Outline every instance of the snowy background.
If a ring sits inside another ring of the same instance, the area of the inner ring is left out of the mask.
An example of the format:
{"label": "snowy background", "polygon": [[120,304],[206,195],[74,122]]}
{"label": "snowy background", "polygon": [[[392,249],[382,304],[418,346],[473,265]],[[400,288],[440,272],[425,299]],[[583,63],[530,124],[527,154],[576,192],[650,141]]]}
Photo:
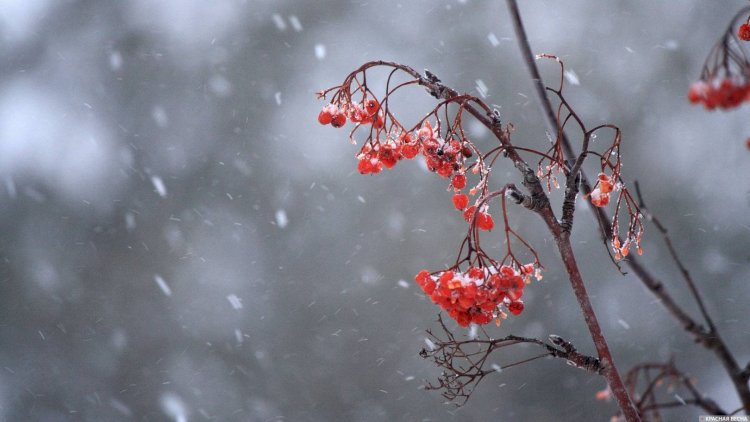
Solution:
{"label": "snowy background", "polygon": [[[250,420],[254,421],[511,420],[607,420],[616,406],[593,399],[605,382],[558,361],[542,360],[485,379],[465,408],[457,409],[419,387],[439,370],[418,356],[426,328],[434,327],[437,310],[410,281],[420,268],[438,269],[452,260],[465,225],[452,208],[444,184],[414,162],[373,177],[360,177],[345,132],[318,125],[316,91],[340,82],[350,70],[371,59],[389,59],[432,71],[457,89],[476,93],[478,86],[516,127],[515,141],[524,144],[546,139],[517,50],[504,3],[467,0],[380,2],[351,1],[173,0],[4,0],[0,6],[0,420]],[[641,181],[651,209],[666,223],[700,285],[727,341],[743,363],[750,359],[747,302],[750,254],[748,110],[712,114],[686,103],[687,85],[699,75],[703,58],[743,1],[624,2],[525,0],[520,4],[534,51],[558,54],[581,83],[568,86],[568,97],[588,123],[616,122],[624,130],[624,177]],[[638,361],[675,359],[679,367],[697,377],[699,387],[730,410],[739,403],[712,355],[697,347],[634,277],[621,277],[608,262],[586,208],[580,208],[574,235],[582,270],[619,366],[623,371]],[[582,352],[594,353],[581,316],[538,218],[513,210],[512,220],[539,250],[547,270],[543,281],[527,288],[527,312],[492,333],[545,337],[553,332],[574,342]],[[682,302],[695,311],[653,229],[644,240],[645,259]],[[542,70],[550,84],[556,83],[557,68],[547,63]],[[413,104],[431,104],[422,89],[413,90]],[[486,242],[497,250],[501,237],[492,234]],[[700,412],[691,409],[671,416],[691,418]],[[518,182],[517,173],[507,172],[507,181]],[[492,142],[478,131],[478,142]]]}

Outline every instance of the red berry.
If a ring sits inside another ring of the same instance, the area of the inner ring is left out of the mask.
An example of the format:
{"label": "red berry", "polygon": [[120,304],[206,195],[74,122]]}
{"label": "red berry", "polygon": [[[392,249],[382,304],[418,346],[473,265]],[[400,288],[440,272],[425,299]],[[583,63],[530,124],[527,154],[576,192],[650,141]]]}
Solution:
{"label": "red berry", "polygon": [[416,144],[406,144],[402,146],[401,151],[402,156],[407,159],[413,159],[419,152],[419,146]]}
{"label": "red berry", "polygon": [[741,24],[738,30],[738,37],[742,40],[746,41],[750,41],[750,25],[747,23]]}
{"label": "red berry", "polygon": [[472,205],[472,206],[465,210],[463,214],[464,219],[468,222],[471,223],[475,212],[476,210],[476,206]]}
{"label": "red berry", "polygon": [[598,207],[603,207],[609,204],[609,193],[603,193],[598,187],[591,192],[591,198],[592,204]]}
{"label": "red berry", "polygon": [[437,168],[437,173],[442,177],[449,177],[453,172],[453,166],[450,162],[444,161],[441,160],[440,164]]}
{"label": "red berry", "polygon": [[376,118],[374,120],[373,118],[372,126],[377,129],[379,129],[383,127],[384,125],[384,119],[382,114],[378,114]]}
{"label": "red berry", "polygon": [[458,174],[454,175],[451,182],[454,188],[459,190],[465,187],[466,183],[466,179],[465,175],[461,174]]}
{"label": "red berry", "polygon": [[487,231],[491,230],[494,226],[494,222],[490,214],[484,212],[480,212],[477,216],[476,221],[477,227],[482,230],[487,230]]}
{"label": "red berry", "polygon": [[480,279],[484,278],[484,270],[480,268],[474,267],[473,267],[468,270],[469,277],[476,279]]}
{"label": "red berry", "polygon": [[515,301],[508,304],[507,307],[510,313],[511,313],[515,316],[517,316],[521,314],[524,309],[524,303],[519,301]]}
{"label": "red berry", "polygon": [[383,164],[387,168],[391,168],[395,166],[397,162],[400,157],[400,151],[401,147],[396,146],[390,143],[388,144],[381,145],[379,152],[378,157]]}
{"label": "red berry", "polygon": [[318,118],[318,122],[323,125],[326,125],[331,123],[332,119],[332,115],[328,110],[324,108],[319,114]]}
{"label": "red berry", "polygon": [[371,116],[378,112],[378,111],[380,107],[379,103],[374,99],[369,99],[365,104],[365,109],[370,116]]}
{"label": "red berry", "polygon": [[342,113],[337,113],[332,116],[331,125],[334,127],[338,128],[343,126],[346,122],[346,116]]}
{"label": "red berry", "polygon": [[455,194],[452,199],[454,207],[459,210],[463,210],[468,204],[469,199],[467,195],[460,193],[462,194]]}
{"label": "red berry", "polygon": [[431,126],[429,122],[427,121],[426,120],[423,124],[422,128],[419,129],[418,134],[419,139],[422,141],[433,138],[433,131]]}
{"label": "red berry", "polygon": [[692,84],[689,89],[688,94],[688,98],[691,103],[695,104],[699,102],[703,97],[703,95],[698,85],[696,84]]}

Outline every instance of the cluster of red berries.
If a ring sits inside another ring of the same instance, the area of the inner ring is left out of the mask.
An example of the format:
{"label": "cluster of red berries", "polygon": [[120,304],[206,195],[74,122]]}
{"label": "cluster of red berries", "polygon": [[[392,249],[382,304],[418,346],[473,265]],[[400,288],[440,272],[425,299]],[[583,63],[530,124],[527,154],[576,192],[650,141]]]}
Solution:
{"label": "cluster of red berries", "polygon": [[332,103],[324,107],[319,114],[318,119],[319,123],[324,125],[331,124],[334,128],[342,127],[346,122],[347,116],[352,123],[365,124],[372,124],[376,129],[384,127],[384,117],[380,110],[380,105],[376,99],[369,99],[361,104],[349,103],[338,105]]}
{"label": "cluster of red berries", "polygon": [[728,109],[736,107],[746,100],[750,100],[750,83],[743,78],[725,78],[721,79],[702,80],[691,84],[688,94],[689,101],[694,104],[702,103],[706,109],[711,110],[717,108]]}
{"label": "cluster of red berries", "polygon": [[389,169],[395,166],[398,161],[402,159],[412,159],[418,154],[421,149],[420,144],[413,139],[409,133],[403,132],[397,137],[393,139],[389,138],[382,142],[379,141],[373,144],[366,144],[362,149],[357,157],[359,161],[358,166],[358,171],[362,174],[375,174],[380,172],[384,166]]}
{"label": "cluster of red berries", "polygon": [[528,264],[516,269],[510,266],[504,265],[499,268],[483,268],[471,267],[463,272],[449,270],[432,275],[426,270],[419,271],[414,280],[430,298],[443,309],[460,325],[465,327],[472,323],[480,325],[488,324],[494,319],[499,326],[500,320],[508,317],[501,308],[502,307],[515,316],[520,315],[525,307],[521,299],[525,285],[531,282],[532,273],[541,280],[540,270],[532,264]]}
{"label": "cluster of red berries", "polygon": [[[377,139],[364,145],[358,156],[358,171],[362,174],[378,174],[384,167],[389,169],[394,167],[400,159],[412,159],[422,152],[428,169],[443,177],[451,177],[451,185],[456,191],[452,199],[455,208],[463,212],[464,220],[472,224],[477,206],[469,206],[469,196],[460,192],[466,185],[467,180],[463,170],[463,161],[472,155],[471,149],[457,140],[446,141],[436,136],[431,124],[426,119],[415,136],[403,130],[397,137],[389,136],[384,140]],[[376,130],[383,126],[379,103],[371,98],[362,104],[328,104],[320,113],[318,119],[321,124],[330,124],[336,128],[345,124],[347,116],[354,123],[362,124],[371,123]],[[476,215],[476,226],[482,230],[490,230],[495,226],[492,217],[484,208]],[[475,194],[477,189],[471,189],[470,194]]]}
{"label": "cluster of red berries", "polygon": [[[476,216],[476,227],[482,230],[490,231],[494,226],[494,222],[492,216],[485,211],[479,211]],[[474,214],[476,213],[476,206],[473,205],[464,211],[463,216],[466,221],[471,224],[474,218]],[[454,204],[455,202],[455,196],[454,198]],[[485,209],[487,207],[482,207]]]}
{"label": "cluster of red berries", "polygon": [[[460,192],[466,185],[466,176],[461,173],[457,173],[451,179],[451,185],[456,191],[452,198],[453,205],[458,210],[463,212],[463,216],[466,221],[471,224],[475,217],[474,217],[477,207],[473,205],[469,207],[469,196]],[[485,211],[480,211],[476,216],[476,226],[480,229],[490,231],[494,226],[494,222],[492,216],[488,213],[486,211],[486,207],[482,207]],[[473,188],[469,191],[473,195],[477,189]]]}
{"label": "cluster of red berries", "polygon": [[435,135],[429,121],[425,121],[417,133],[417,139],[421,143],[427,167],[431,171],[435,172],[442,177],[450,177],[454,172],[460,170],[460,163],[464,156],[472,156],[471,152],[469,148],[464,148],[458,140],[443,140]]}
{"label": "cluster of red berries", "polygon": [[618,260],[628,256],[632,245],[636,245],[636,250],[638,255],[643,255],[643,250],[640,245],[642,234],[640,231],[632,236],[630,236],[622,243],[617,235],[613,236],[612,245],[613,249],[615,253],[615,259]]}
{"label": "cluster of red berries", "polygon": [[599,173],[597,186],[591,191],[590,195],[592,204],[598,207],[603,207],[608,205],[610,197],[610,193],[612,193],[615,187],[612,178],[603,173]]}
{"label": "cluster of red berries", "polygon": [[746,41],[750,41],[750,24],[746,23],[743,24],[738,27],[738,36],[740,40]]}

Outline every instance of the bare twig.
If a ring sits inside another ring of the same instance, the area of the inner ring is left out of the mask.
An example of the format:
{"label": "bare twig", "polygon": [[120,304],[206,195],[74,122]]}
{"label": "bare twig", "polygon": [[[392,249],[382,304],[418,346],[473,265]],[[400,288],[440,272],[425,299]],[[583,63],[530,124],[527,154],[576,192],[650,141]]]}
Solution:
{"label": "bare twig", "polygon": [[[432,359],[443,371],[436,384],[428,383],[425,389],[442,390],[442,396],[460,406],[466,403],[477,385],[488,375],[541,358],[548,357],[564,359],[570,365],[595,374],[602,374],[604,368],[599,359],[579,353],[572,344],[555,335],[548,336],[551,344],[538,339],[511,335],[497,339],[487,338],[458,340],[439,315],[438,319],[440,332],[436,334],[428,330],[430,344],[420,352],[420,356]],[[489,357],[500,349],[518,344],[531,344],[542,348],[542,353],[519,361],[503,365],[490,363]]]}
{"label": "bare twig", "polygon": [[[665,363],[642,363],[632,368],[625,376],[625,382],[631,394],[635,399],[635,404],[642,416],[650,415],[652,420],[661,420],[660,410],[681,405],[694,405],[713,415],[727,415],[726,411],[719,406],[715,401],[705,396],[696,389],[694,380],[677,368],[671,360]],[[662,390],[679,399],[675,402],[663,402],[658,399]],[[692,398],[682,399],[676,394],[677,389],[681,389]],[[639,390],[640,385],[644,388]]]}

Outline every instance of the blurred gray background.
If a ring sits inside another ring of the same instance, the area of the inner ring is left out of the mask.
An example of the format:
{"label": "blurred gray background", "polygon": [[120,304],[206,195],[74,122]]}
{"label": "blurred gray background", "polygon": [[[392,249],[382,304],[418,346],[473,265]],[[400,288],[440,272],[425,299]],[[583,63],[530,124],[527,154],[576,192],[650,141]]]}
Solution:
{"label": "blurred gray background", "polygon": [[[434,328],[438,309],[416,289],[411,278],[421,268],[437,269],[451,262],[466,225],[452,208],[443,183],[412,161],[376,176],[360,177],[345,131],[318,126],[316,91],[340,83],[351,70],[370,59],[393,60],[432,71],[457,90],[484,94],[516,128],[515,142],[540,146],[547,141],[502,1],[393,1],[131,0],[2,0],[0,10],[0,421],[130,420],[369,421],[608,420],[616,406],[593,399],[605,382],[557,361],[540,360],[485,379],[465,408],[457,409],[420,385],[437,377],[438,369],[418,356],[426,328]],[[750,255],[748,109],[712,114],[686,103],[687,85],[698,76],[705,55],[743,1],[585,1],[525,0],[520,2],[533,50],[561,56],[580,84],[566,86],[568,98],[590,125],[613,121],[624,129],[624,178],[640,180],[651,208],[669,227],[728,343],[743,363],[750,359],[747,299]],[[673,359],[698,380],[698,387],[730,410],[739,404],[714,356],[695,346],[633,276],[620,277],[607,258],[587,209],[580,207],[574,235],[583,274],[621,370],[641,361]],[[539,219],[514,208],[510,220],[538,249],[547,269],[544,280],[527,288],[525,314],[489,331],[494,335],[563,336],[589,354],[594,352],[578,308]],[[644,259],[697,317],[654,228],[646,232]],[[418,117],[433,101],[417,87],[403,97],[402,112]],[[495,183],[518,182],[518,174],[499,165]],[[691,420],[700,412],[688,409],[671,413],[668,420]],[[499,255],[503,239],[494,231],[484,242]],[[541,65],[548,82],[556,85],[557,69],[552,62]],[[472,135],[483,146],[494,142],[475,126]],[[507,365],[530,349],[494,359]]]}

